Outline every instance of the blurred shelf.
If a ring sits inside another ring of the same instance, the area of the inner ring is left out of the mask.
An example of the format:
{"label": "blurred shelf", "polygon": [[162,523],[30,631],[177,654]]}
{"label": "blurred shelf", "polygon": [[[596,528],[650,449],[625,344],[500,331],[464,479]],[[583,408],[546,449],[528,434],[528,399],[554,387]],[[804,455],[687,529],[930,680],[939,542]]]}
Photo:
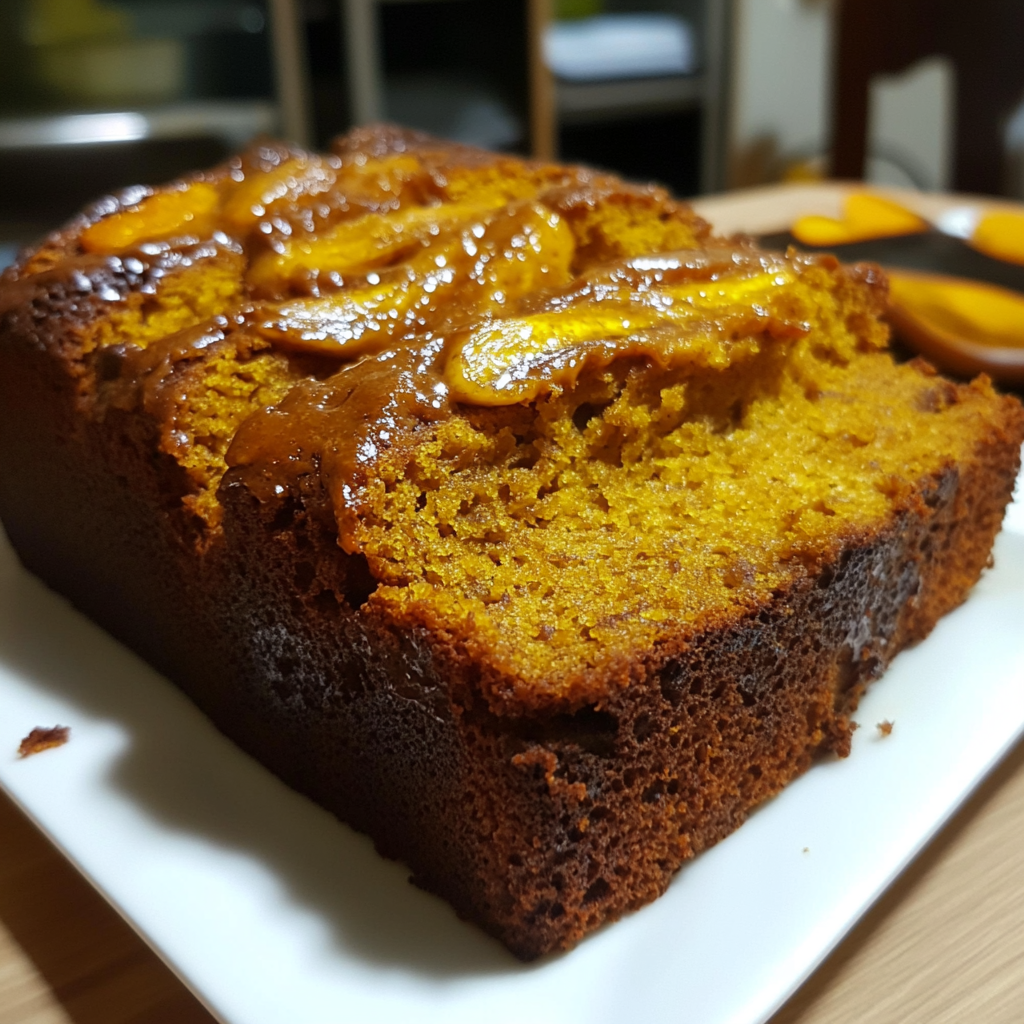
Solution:
{"label": "blurred shelf", "polygon": [[[537,150],[536,139],[552,135],[545,107],[549,91],[539,60],[541,22],[546,20],[546,0],[340,0],[342,37],[345,47],[342,62],[350,124],[390,120],[469,144],[505,150]],[[543,130],[538,129],[538,119],[545,119]]]}
{"label": "blurred shelf", "polygon": [[610,168],[636,180],[657,180],[683,195],[714,192],[724,188],[726,120],[730,74],[730,52],[734,3],[730,0],[606,0],[602,10],[609,15],[672,15],[688,25],[693,42],[693,72],[684,74],[664,67],[659,75],[655,61],[646,77],[609,77],[584,80],[551,76],[550,94],[552,138],[551,151],[570,161]]}
{"label": "blurred shelf", "polygon": [[0,150],[42,149],[74,145],[90,145],[148,140],[166,140],[200,138],[215,138],[223,141],[230,149],[242,145],[255,135],[274,132],[279,126],[279,108],[273,101],[208,101],[184,103],[140,110],[57,114],[41,116],[0,119]]}
{"label": "blurred shelf", "polygon": [[557,81],[555,87],[555,104],[559,120],[562,124],[576,124],[608,120],[640,114],[648,114],[695,108],[703,104],[707,93],[707,80],[702,74],[679,76],[668,76],[637,79],[584,82]]}

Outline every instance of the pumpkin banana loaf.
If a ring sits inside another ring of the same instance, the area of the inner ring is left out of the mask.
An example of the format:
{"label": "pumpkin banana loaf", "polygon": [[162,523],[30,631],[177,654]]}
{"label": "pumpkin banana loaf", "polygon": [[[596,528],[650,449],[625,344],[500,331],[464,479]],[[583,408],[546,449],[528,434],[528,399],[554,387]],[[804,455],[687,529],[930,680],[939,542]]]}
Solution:
{"label": "pumpkin banana loaf", "polygon": [[747,813],[828,751],[849,752],[852,711],[866,684],[967,595],[986,563],[1017,473],[1024,418],[1019,402],[995,393],[985,378],[954,385],[922,362],[894,364],[879,315],[887,286],[878,269],[723,240],[668,194],[589,171],[497,156],[381,126],[353,132],[324,157],[265,142],[210,173],[104,200],[7,270],[0,285],[0,513],[24,564],[173,679],[242,747],[412,868],[415,878],[526,959],[572,945],[591,929],[659,896],[681,864],[740,825]]}

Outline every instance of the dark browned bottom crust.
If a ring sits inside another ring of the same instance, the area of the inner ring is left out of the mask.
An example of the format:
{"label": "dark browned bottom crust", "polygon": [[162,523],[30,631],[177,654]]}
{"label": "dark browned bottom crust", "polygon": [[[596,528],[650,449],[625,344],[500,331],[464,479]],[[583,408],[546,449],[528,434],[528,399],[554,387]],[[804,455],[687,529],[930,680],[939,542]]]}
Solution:
{"label": "dark browned bottom crust", "polygon": [[359,609],[375,586],[360,558],[342,554],[322,494],[274,506],[260,504],[229,474],[221,490],[226,509],[224,540],[197,555],[188,517],[169,495],[182,493],[177,464],[157,451],[150,422],[112,410],[102,422],[78,413],[75,381],[63,364],[28,332],[6,343],[0,375],[0,514],[23,564],[180,685],[228,736],[295,787],[375,839],[380,852],[408,863],[417,883],[444,897],[525,960],[571,945],[595,927],[659,896],[683,862],[722,838],[823,752],[848,753],[852,728],[847,717],[864,687],[902,647],[925,636],[940,616],[963,600],[985,565],[1013,485],[1021,430],[1019,405],[1007,403],[1006,424],[979,442],[974,459],[921,483],[883,532],[848,542],[833,561],[729,624],[651,651],[633,667],[632,685],[602,705],[567,714],[513,718],[492,715],[474,688],[475,670],[453,640]]}

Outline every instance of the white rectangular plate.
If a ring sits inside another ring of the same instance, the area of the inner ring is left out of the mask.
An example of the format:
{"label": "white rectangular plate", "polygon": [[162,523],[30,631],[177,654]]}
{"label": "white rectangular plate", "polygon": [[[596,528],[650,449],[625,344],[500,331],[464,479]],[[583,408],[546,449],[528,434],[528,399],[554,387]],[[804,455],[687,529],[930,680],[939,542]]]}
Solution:
{"label": "white rectangular plate", "polygon": [[[822,762],[755,814],[742,829],[682,870],[663,899],[592,936],[571,953],[524,966],[476,929],[458,921],[446,904],[407,885],[405,868],[377,857],[369,842],[290,790],[223,738],[177,690],[22,570],[0,540],[0,783],[214,1012],[229,1024],[348,1021],[465,1024],[700,1021],[704,1024],[754,1024],[765,1020],[804,979],[1024,731],[1024,506],[1016,504],[997,543],[994,564],[965,605],[943,620],[926,643],[901,655],[861,705],[851,758]],[[21,761],[14,756],[19,742],[33,726],[71,725],[69,744]],[[887,739],[874,726],[884,719],[896,723]]]}

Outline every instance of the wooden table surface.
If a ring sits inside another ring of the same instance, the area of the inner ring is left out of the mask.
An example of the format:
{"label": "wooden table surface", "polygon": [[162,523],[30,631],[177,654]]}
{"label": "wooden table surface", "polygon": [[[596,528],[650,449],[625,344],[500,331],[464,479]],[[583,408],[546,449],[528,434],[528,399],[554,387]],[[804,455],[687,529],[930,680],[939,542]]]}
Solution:
{"label": "wooden table surface", "polygon": [[[834,1024],[869,1021],[873,1024],[1020,1024],[1024,1019],[1024,749],[1021,745],[996,770],[931,845],[877,903],[836,950],[772,1020],[771,1024]],[[4,795],[0,794],[0,1024],[209,1024],[215,1019]],[[771,231],[783,227],[789,212],[827,212],[837,208],[841,190],[831,186],[798,186],[709,199],[699,202],[700,211],[727,230]],[[920,196],[919,209],[929,212],[951,200]]]}

